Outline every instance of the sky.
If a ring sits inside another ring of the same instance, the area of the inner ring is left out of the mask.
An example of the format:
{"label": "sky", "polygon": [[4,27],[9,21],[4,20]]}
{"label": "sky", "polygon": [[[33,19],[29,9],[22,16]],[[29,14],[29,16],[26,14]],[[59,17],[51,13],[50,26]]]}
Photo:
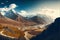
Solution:
{"label": "sky", "polygon": [[18,12],[20,10],[26,10],[36,5],[39,1],[40,0],[36,1],[38,0],[0,0],[0,7],[8,6],[9,5],[13,3],[17,5],[18,7],[17,6],[18,10],[17,8]]}
{"label": "sky", "polygon": [[10,9],[8,10],[12,9],[16,9],[14,10],[18,11],[19,14],[25,17],[25,16],[29,15],[27,16],[31,15],[30,16],[39,14],[43,14],[49,16],[53,19],[57,19],[55,18],[60,17],[60,0],[0,0],[0,8],[9,7],[3,10],[7,10]]}
{"label": "sky", "polygon": [[58,17],[60,17],[60,1],[56,0],[57,1],[44,1],[43,3],[39,4],[34,8],[33,7],[32,12],[34,12],[40,14],[44,14],[51,17],[51,18],[56,19]]}

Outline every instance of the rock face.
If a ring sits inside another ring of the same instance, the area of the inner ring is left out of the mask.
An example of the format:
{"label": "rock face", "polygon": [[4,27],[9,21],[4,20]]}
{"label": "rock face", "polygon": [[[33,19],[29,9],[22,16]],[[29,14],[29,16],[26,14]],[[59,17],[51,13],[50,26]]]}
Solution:
{"label": "rock face", "polygon": [[50,24],[46,30],[45,30],[40,34],[35,37],[31,38],[31,40],[60,40],[60,18],[57,18],[54,23]]}

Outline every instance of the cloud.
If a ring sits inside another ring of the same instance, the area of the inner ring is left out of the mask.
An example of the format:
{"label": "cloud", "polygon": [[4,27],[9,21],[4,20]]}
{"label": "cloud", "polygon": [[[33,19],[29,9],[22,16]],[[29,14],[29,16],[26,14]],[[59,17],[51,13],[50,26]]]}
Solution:
{"label": "cloud", "polygon": [[2,15],[5,15],[5,11],[8,11],[10,9],[6,8],[0,8],[0,11]]}
{"label": "cloud", "polygon": [[24,17],[32,17],[37,15],[38,14],[34,14],[32,11],[32,14],[29,10],[29,12],[24,10],[22,10],[19,12],[17,13]]}
{"label": "cloud", "polygon": [[49,16],[54,20],[55,19],[58,17],[60,17],[60,10],[59,9],[55,9],[47,8],[42,8],[42,9],[34,11],[35,13],[42,14]]}
{"label": "cloud", "polygon": [[17,5],[15,4],[10,4],[8,8],[7,7],[1,8],[0,7],[0,11],[8,11],[17,7]]}
{"label": "cloud", "polygon": [[0,8],[0,12],[3,11],[7,11],[9,9],[7,8]]}
{"label": "cloud", "polygon": [[0,11],[2,14],[2,15],[6,14],[4,13],[10,11],[8,10],[13,10],[13,12],[17,12],[13,9],[17,7],[17,5],[15,4],[10,4],[8,8],[7,7],[1,8],[0,7]]}
{"label": "cloud", "polygon": [[1,12],[2,15],[5,15],[5,12]]}
{"label": "cloud", "polygon": [[19,14],[24,17],[25,17],[29,14],[24,10],[22,10],[17,14]]}
{"label": "cloud", "polygon": [[17,7],[17,5],[15,4],[11,4],[10,3],[9,8],[13,9]]}

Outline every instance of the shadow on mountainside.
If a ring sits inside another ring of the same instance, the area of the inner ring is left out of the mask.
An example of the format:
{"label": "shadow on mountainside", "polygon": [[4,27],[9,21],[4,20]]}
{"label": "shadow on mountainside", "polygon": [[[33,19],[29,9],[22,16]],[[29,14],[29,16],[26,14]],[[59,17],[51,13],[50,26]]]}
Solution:
{"label": "shadow on mountainside", "polygon": [[60,18],[56,18],[54,22],[48,26],[48,28],[41,33],[37,35],[37,36],[30,39],[31,40],[60,40]]}

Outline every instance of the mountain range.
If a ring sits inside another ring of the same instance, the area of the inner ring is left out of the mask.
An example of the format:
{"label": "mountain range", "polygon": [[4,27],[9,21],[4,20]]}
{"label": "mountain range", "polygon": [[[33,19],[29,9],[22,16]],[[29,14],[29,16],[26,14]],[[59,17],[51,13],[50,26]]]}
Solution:
{"label": "mountain range", "polygon": [[[0,13],[0,32],[4,31],[2,32],[4,33],[0,34],[4,36],[5,35],[9,36],[16,38],[22,37],[24,40],[24,32],[22,31],[27,30],[29,31],[33,29],[32,28],[36,25],[43,25],[48,23],[46,22],[50,19],[44,15],[40,15],[36,16],[38,15],[31,17],[24,17],[20,15],[16,12],[16,13],[12,11],[14,10],[9,10],[8,12],[5,12],[5,15],[2,15],[2,13]],[[39,32],[40,31],[36,31],[37,35]],[[46,19],[47,19],[47,20],[46,21]],[[25,28],[26,28],[26,29],[25,30]],[[6,34],[6,32],[7,32],[7,33]],[[30,33],[31,33],[31,32],[30,31]],[[38,33],[37,34],[37,32],[38,32]],[[7,34],[8,33],[10,34]],[[32,32],[32,34],[33,34],[33,33]],[[36,34],[35,33],[35,35],[36,35]],[[20,35],[20,36],[19,37],[19,35]],[[3,35],[3,34],[4,34],[4,35]]]}

